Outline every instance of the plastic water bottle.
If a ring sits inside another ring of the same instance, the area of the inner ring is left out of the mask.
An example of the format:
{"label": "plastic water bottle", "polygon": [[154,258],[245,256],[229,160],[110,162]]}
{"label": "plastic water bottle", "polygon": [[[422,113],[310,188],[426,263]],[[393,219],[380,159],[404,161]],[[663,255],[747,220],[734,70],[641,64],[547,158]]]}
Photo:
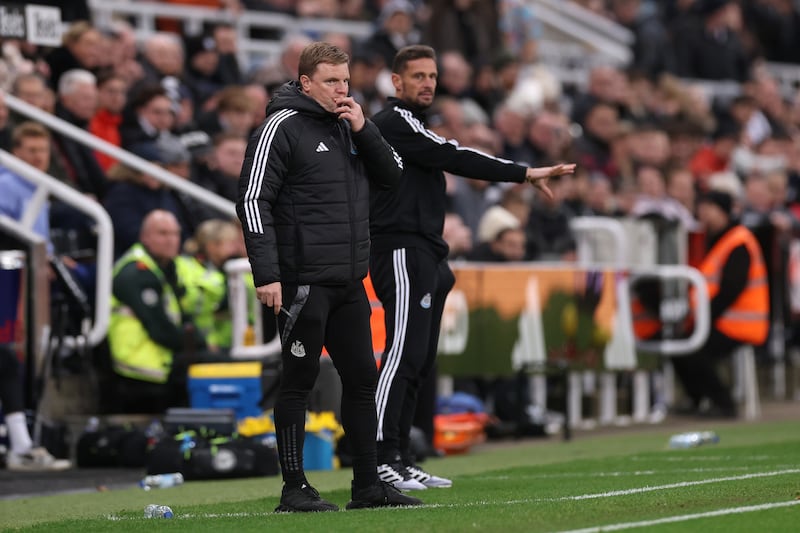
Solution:
{"label": "plastic water bottle", "polygon": [[169,474],[150,475],[141,480],[139,484],[145,490],[149,490],[153,488],[167,488],[182,484],[184,480],[182,473],[167,473]]}
{"label": "plastic water bottle", "polygon": [[154,504],[150,504],[145,507],[144,512],[144,518],[173,518],[174,515],[170,507],[163,505]]}
{"label": "plastic water bottle", "polygon": [[701,432],[690,432],[673,435],[670,439],[669,443],[669,447],[673,449],[684,449],[696,447],[706,444],[715,444],[719,442],[719,437],[715,432],[709,431],[703,431]]}

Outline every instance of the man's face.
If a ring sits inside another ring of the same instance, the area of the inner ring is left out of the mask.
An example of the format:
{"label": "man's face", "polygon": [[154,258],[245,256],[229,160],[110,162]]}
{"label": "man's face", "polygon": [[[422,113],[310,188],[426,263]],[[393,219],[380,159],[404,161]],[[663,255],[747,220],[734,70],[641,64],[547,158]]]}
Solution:
{"label": "man's face", "polygon": [[421,58],[408,62],[404,71],[400,74],[392,73],[392,81],[398,98],[408,104],[421,109],[426,109],[432,105],[437,82],[438,73],[437,66],[434,60],[429,58]]}
{"label": "man's face", "polygon": [[78,118],[85,120],[90,120],[94,114],[97,108],[98,98],[98,92],[95,84],[91,83],[79,83],[74,87],[74,91],[61,97],[63,105]]}
{"label": "man's face", "polygon": [[508,229],[501,234],[496,241],[493,242],[492,246],[495,252],[502,256],[508,261],[519,261],[523,260],[525,255],[526,239],[524,231],[520,229]]}
{"label": "man's face", "polygon": [[315,72],[309,77],[305,75],[301,76],[300,80],[303,92],[319,103],[327,112],[334,112],[338,106],[337,101],[342,98],[347,96],[349,89],[349,66],[345,63],[335,65],[327,63],[320,63],[316,68]]}
{"label": "man's face", "polygon": [[172,260],[178,255],[180,248],[180,228],[175,217],[170,213],[160,212],[151,216],[155,217],[148,219],[142,232],[140,239],[142,243],[156,260],[160,262]]}
{"label": "man's face", "polygon": [[50,161],[50,140],[46,137],[23,137],[20,142],[19,146],[13,148],[12,153],[17,157],[40,171],[45,172],[48,170]]}
{"label": "man's face", "polygon": [[114,78],[104,84],[98,88],[98,108],[106,109],[113,113],[121,113],[126,104],[127,99],[126,97],[127,85],[123,80]]}
{"label": "man's face", "polygon": [[46,97],[46,86],[41,80],[33,78],[29,78],[18,83],[17,90],[15,95],[24,101],[40,109],[44,108]]}
{"label": "man's face", "polygon": [[174,117],[172,110],[171,101],[165,96],[157,96],[145,104],[139,111],[140,115],[149,123],[154,127],[160,131],[170,130],[174,122]]}

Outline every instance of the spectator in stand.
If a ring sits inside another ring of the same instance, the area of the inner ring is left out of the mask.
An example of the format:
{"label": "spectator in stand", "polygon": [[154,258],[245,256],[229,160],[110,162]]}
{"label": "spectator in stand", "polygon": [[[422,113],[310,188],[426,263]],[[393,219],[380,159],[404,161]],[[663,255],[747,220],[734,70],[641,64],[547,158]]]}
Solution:
{"label": "spectator in stand", "polygon": [[[193,314],[195,324],[203,336],[210,351],[219,353],[228,351],[232,345],[232,325],[228,302],[227,277],[223,267],[226,261],[239,256],[241,233],[239,226],[229,220],[213,219],[202,223],[192,237],[185,242],[184,247],[185,255],[178,256],[175,260],[178,278],[187,290],[181,298],[181,307]],[[254,288],[249,285],[252,290],[251,296],[255,298]]]}
{"label": "spectator in stand", "polygon": [[610,179],[601,174],[596,173],[588,178],[588,186],[586,202],[589,216],[602,216],[619,217],[624,214],[619,210]]}
{"label": "spectator in stand", "polygon": [[456,51],[463,54],[468,61],[489,60],[500,45],[498,14],[494,1],[489,0],[431,0],[430,5],[430,16],[427,22],[423,40],[443,55],[447,52]]}
{"label": "spectator in stand", "polygon": [[443,53],[439,58],[439,63],[441,70],[437,87],[437,95],[446,95],[458,99],[462,99],[468,97],[472,89],[473,69],[462,53],[456,50]]}
{"label": "spectator in stand", "polygon": [[451,259],[461,259],[472,250],[472,233],[468,226],[466,226],[460,216],[452,211],[445,214],[442,237],[449,247],[448,257]]}
{"label": "spectator in stand", "polygon": [[583,135],[574,141],[575,157],[579,165],[591,172],[600,172],[614,182],[619,179],[619,168],[612,155],[612,143],[617,137],[620,131],[619,112],[614,105],[600,101],[598,101],[587,111]]}
{"label": "spectator in stand", "polygon": [[[56,105],[56,116],[82,129],[88,129],[90,121],[96,112],[98,104],[98,94],[95,76],[90,71],[75,69],[66,71],[60,78],[58,88],[58,101]],[[53,141],[57,149],[57,155],[61,158],[67,171],[67,182],[82,192],[90,195],[99,200],[104,196],[106,185],[106,176],[91,148],[64,135],[54,133]]]}
{"label": "spectator in stand", "polygon": [[144,70],[142,65],[137,59],[137,53],[136,35],[131,25],[127,21],[121,20],[114,20],[109,27],[104,29],[111,41],[111,44],[108,51],[113,71],[119,76],[126,81],[127,86],[131,87],[138,82],[144,77]]}
{"label": "spectator in stand", "polygon": [[[165,135],[158,138],[155,144],[158,156],[156,161],[166,170],[186,180],[192,180],[192,157],[190,151],[177,136]],[[228,216],[201,202],[189,195],[176,189],[170,189],[170,192],[175,199],[179,213],[178,220],[186,236],[193,235],[202,222],[214,218],[226,219]]]}
{"label": "spectator in stand", "polygon": [[[118,147],[121,147],[121,139],[120,128],[123,118],[122,113],[127,102],[127,83],[125,79],[112,71],[104,71],[97,77],[98,105],[94,115],[89,122],[88,131],[94,135]],[[101,168],[106,172],[115,164],[116,160],[102,152],[94,151],[95,156]]]}
{"label": "spectator in stand", "polygon": [[708,178],[713,174],[731,169],[731,159],[741,137],[741,131],[738,125],[729,121],[721,121],[711,137],[711,143],[707,144],[699,149],[692,158],[688,166],[695,178],[700,191],[708,191]]}
{"label": "spectator in stand", "polygon": [[197,177],[197,181],[200,186],[223,197],[235,202],[237,199],[239,187],[239,178],[247,144],[247,138],[233,132],[223,132],[214,137],[212,151],[207,168],[201,170]]}
{"label": "spectator in stand", "polygon": [[692,231],[696,229],[697,224],[691,211],[678,201],[667,194],[667,188],[662,171],[658,167],[643,165],[638,168],[636,178],[638,194],[630,213],[633,217],[656,219],[679,224],[688,231]]}
{"label": "spectator in stand", "polygon": [[35,446],[28,429],[27,418],[24,411],[23,378],[19,361],[8,345],[0,344],[0,405],[3,409],[5,422],[8,432],[8,438],[10,449],[5,461],[7,470],[17,472],[32,472],[61,471],[71,468],[71,462],[64,459],[57,459],[50,454],[46,448]]}
{"label": "spectator in stand", "polygon": [[528,130],[528,125],[525,116],[507,103],[503,103],[494,110],[493,117],[493,126],[500,136],[503,144],[501,151],[498,155],[503,158],[520,163],[532,164],[536,159],[532,150],[526,141],[526,134]]}
{"label": "spectator in stand", "polygon": [[251,82],[261,84],[269,91],[281,85],[287,81],[298,79],[298,67],[300,54],[305,47],[313,41],[306,34],[296,33],[286,35],[281,44],[282,51],[278,57],[269,61],[258,67],[249,77]]}
{"label": "spectator in stand", "polygon": [[382,56],[378,52],[370,50],[360,46],[352,55],[350,70],[351,77],[350,84],[351,94],[361,106],[366,116],[370,117],[382,109],[386,100],[377,87],[378,76],[385,67]]}
{"label": "spectator in stand", "polygon": [[[14,128],[11,137],[10,153],[24,162],[43,172],[48,172],[51,149],[51,136],[48,130],[39,124],[27,120]],[[36,184],[4,167],[0,168],[0,213],[20,222],[36,190]],[[32,226],[32,230],[47,241],[49,254],[54,251],[50,239],[49,208],[40,210]]]}
{"label": "spectator in stand", "polygon": [[526,235],[519,219],[509,211],[498,205],[488,209],[481,218],[478,230],[478,245],[473,248],[471,252],[466,255],[466,259],[471,261],[494,262],[523,261],[525,257],[526,251]]}
{"label": "spectator in stand", "polygon": [[573,101],[571,116],[573,121],[583,126],[588,112],[597,102],[604,102],[617,107],[619,113],[620,102],[627,92],[625,79],[621,71],[611,66],[603,65],[592,68],[589,73],[589,79],[586,92],[578,94]]}
{"label": "spectator in stand", "polygon": [[563,113],[543,109],[532,117],[527,133],[527,147],[530,153],[530,159],[526,162],[536,165],[546,165],[564,159],[567,152],[572,147],[572,138],[569,131],[569,120]]}
{"label": "spectator in stand", "polygon": [[640,123],[635,126],[628,145],[629,154],[635,164],[652,166],[664,170],[669,162],[671,153],[670,146],[670,140],[665,130],[652,123]]}
{"label": "spectator in stand", "polygon": [[338,0],[297,0],[295,9],[298,17],[312,17],[334,19],[339,17],[339,4]]}
{"label": "spectator in stand", "polygon": [[197,122],[197,127],[212,138],[220,133],[230,133],[245,137],[249,136],[253,123],[253,108],[256,103],[250,100],[244,88],[239,86],[230,86],[223,89],[213,100],[217,104],[200,116]]}
{"label": "spectator in stand", "polygon": [[219,58],[218,66],[215,75],[216,80],[223,86],[243,84],[244,80],[238,60],[238,48],[236,28],[232,24],[225,22],[221,22],[213,26],[211,32]]}
{"label": "spectator in stand", "polygon": [[694,213],[697,191],[693,174],[689,169],[681,166],[675,166],[667,170],[666,177],[667,186],[666,191],[668,196],[674,199],[684,206],[689,213]]}
{"label": "spectator in stand", "polygon": [[679,77],[715,80],[730,80],[742,82],[746,81],[750,74],[750,62],[739,34],[742,24],[739,3],[733,0],[700,0],[697,11],[700,18],[672,41],[675,51],[675,72]]}
{"label": "spectator in stand", "polygon": [[184,43],[185,51],[185,65],[182,78],[191,96],[196,118],[211,109],[209,102],[224,86],[217,78],[220,57],[216,47],[216,43],[212,36],[205,35],[198,35],[186,39]]}
{"label": "spectator in stand", "polygon": [[535,62],[537,58],[537,43],[542,34],[542,25],[536,16],[535,9],[530,3],[523,0],[499,0],[498,6],[500,38],[503,48],[524,64],[530,64]]}
{"label": "spectator in stand", "polygon": [[526,234],[526,248],[525,259],[535,261],[576,261],[576,242],[569,225],[571,213],[564,205],[564,201],[568,185],[560,178],[551,181],[552,198],[545,195],[538,195],[533,202],[525,230]]}
{"label": "spectator in stand", "polygon": [[389,0],[383,6],[377,21],[377,30],[361,45],[366,49],[374,51],[381,55],[387,68],[390,68],[397,52],[402,47],[418,43],[420,39],[419,33],[415,26],[415,7],[409,0]]}
{"label": "spectator in stand", "polygon": [[800,10],[797,4],[789,0],[756,0],[742,3],[743,17],[747,27],[752,29],[761,50],[765,58],[770,61],[788,63],[800,63]]}
{"label": "spectator in stand", "polygon": [[[118,162],[109,172],[109,178],[112,182],[103,204],[113,221],[114,234],[115,257],[119,257],[138,240],[143,222],[149,213],[156,210],[169,211],[177,221],[182,214],[175,197],[160,180],[144,172],[141,172]],[[165,165],[168,161],[164,153],[158,149],[156,143],[151,141],[132,146],[128,149],[134,154],[156,164]]]}
{"label": "spectator in stand", "polygon": [[[42,110],[49,111],[47,102],[48,98],[48,88],[45,79],[40,75],[36,73],[19,74],[14,80],[11,86],[11,94],[31,105]],[[9,119],[12,126],[28,119],[24,116],[12,111],[10,114]]]}
{"label": "spectator in stand", "polygon": [[102,34],[87,21],[78,21],[69,27],[62,37],[62,46],[53,50],[46,58],[50,68],[50,86],[54,89],[58,89],[61,76],[68,71],[78,69],[93,71],[101,64],[105,51],[102,47]]}
{"label": "spectator in stand", "polygon": [[662,72],[674,70],[674,61],[671,55],[672,49],[669,36],[662,22],[655,13],[643,14],[642,0],[612,0],[610,4],[612,16],[617,22],[630,30],[634,35],[634,42],[632,46],[633,58],[630,67],[645,74],[649,79],[656,79]]}
{"label": "spectator in stand", "polygon": [[142,80],[130,90],[135,96],[141,87],[158,84],[164,88],[171,103],[175,118],[176,127],[182,126],[190,122],[193,116],[193,105],[189,88],[182,80],[184,69],[184,50],[182,41],[177,35],[166,33],[156,33],[148,38],[143,45],[142,62],[145,74]]}
{"label": "spectator in stand", "polygon": [[250,127],[247,136],[249,138],[251,133],[262,123],[266,117],[266,108],[269,102],[269,93],[263,85],[252,83],[243,86],[246,100],[251,104],[251,110]]}
{"label": "spectator in stand", "polygon": [[160,136],[169,133],[175,124],[175,116],[173,112],[172,103],[165,90],[161,85],[156,84],[142,87],[131,99],[125,113],[120,131],[122,148],[128,149],[132,146],[144,142],[157,140]]}

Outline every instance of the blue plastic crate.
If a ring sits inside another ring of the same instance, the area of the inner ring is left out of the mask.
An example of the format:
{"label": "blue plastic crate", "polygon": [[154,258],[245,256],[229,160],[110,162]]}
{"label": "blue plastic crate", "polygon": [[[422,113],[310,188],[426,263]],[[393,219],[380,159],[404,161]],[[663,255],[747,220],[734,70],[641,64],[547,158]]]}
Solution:
{"label": "blue plastic crate", "polygon": [[188,387],[191,408],[226,408],[234,410],[238,420],[250,416],[259,416],[262,411],[259,405],[262,397],[260,369],[260,365],[236,363],[192,365],[189,372]]}

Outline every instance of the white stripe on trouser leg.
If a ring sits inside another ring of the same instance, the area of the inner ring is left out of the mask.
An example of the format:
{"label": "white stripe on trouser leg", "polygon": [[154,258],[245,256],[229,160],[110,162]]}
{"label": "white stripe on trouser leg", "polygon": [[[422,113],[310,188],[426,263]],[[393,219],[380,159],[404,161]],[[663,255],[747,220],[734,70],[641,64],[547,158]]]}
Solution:
{"label": "white stripe on trouser leg", "polygon": [[394,333],[391,345],[384,360],[384,365],[380,373],[376,391],[376,404],[378,424],[377,429],[377,441],[383,441],[383,428],[386,409],[388,404],[389,394],[402,357],[405,342],[408,320],[410,292],[410,286],[406,261],[406,249],[393,250],[393,269],[395,284],[395,304]]}

